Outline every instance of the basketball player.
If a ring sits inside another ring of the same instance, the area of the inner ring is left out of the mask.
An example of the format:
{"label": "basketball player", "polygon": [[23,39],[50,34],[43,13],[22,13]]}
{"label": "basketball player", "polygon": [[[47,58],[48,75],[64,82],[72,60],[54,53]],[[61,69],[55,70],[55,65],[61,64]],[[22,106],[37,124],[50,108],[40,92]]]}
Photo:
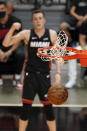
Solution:
{"label": "basketball player", "polygon": [[[23,106],[22,111],[19,122],[19,131],[25,131],[27,126],[28,122],[31,112],[31,106],[35,96],[37,92],[38,94],[41,102],[44,106],[44,110],[46,115],[46,120],[48,127],[50,131],[56,131],[56,123],[52,107],[51,103],[48,101],[47,96],[47,92],[51,85],[50,80],[50,65],[49,67],[50,62],[46,61],[42,61],[37,55],[37,51],[39,47],[40,48],[47,46],[50,46],[54,44],[57,38],[57,32],[51,29],[50,30],[45,28],[45,25],[46,21],[44,13],[40,10],[37,10],[32,12],[32,22],[34,26],[34,29],[28,30],[24,30],[14,36],[12,36],[14,33],[14,31],[19,29],[21,25],[18,23],[13,24],[12,28],[10,30],[4,40],[3,45],[4,46],[9,46],[15,44],[17,47],[21,40],[24,40],[27,48],[28,54],[27,52],[27,57],[25,71],[25,75],[23,93],[23,99],[22,97]],[[55,60],[56,66],[56,70],[55,81],[54,85],[58,85],[60,82],[61,77],[60,76],[61,72],[60,71],[60,64],[56,61]],[[10,53],[12,52],[10,48]]]}

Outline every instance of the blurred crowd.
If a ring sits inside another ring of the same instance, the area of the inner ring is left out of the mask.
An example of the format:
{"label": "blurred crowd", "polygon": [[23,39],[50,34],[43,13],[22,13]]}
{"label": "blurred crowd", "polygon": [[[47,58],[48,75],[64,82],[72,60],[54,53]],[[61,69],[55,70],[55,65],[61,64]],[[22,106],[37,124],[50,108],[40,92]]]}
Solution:
{"label": "blurred crowd", "polygon": [[[3,74],[6,74],[4,75],[8,74],[8,75],[13,73],[12,82],[13,86],[15,86],[19,89],[23,88],[22,87],[21,78],[21,74],[24,62],[25,56],[24,47],[23,42],[20,47],[17,49],[11,54],[8,53],[8,57],[7,58],[6,57],[4,61],[0,62],[0,68],[2,68],[2,70],[0,72],[0,86],[4,85],[3,84]],[[7,3],[4,2],[4,1],[0,1],[0,49],[3,51],[8,51],[11,47],[6,48],[3,46],[2,45],[4,39],[7,33],[11,27],[13,23],[18,22],[22,24],[21,20],[13,15],[14,11],[14,5],[13,1],[6,1]],[[15,34],[19,32],[17,31],[15,31]],[[22,26],[21,29],[18,31],[22,30]]]}

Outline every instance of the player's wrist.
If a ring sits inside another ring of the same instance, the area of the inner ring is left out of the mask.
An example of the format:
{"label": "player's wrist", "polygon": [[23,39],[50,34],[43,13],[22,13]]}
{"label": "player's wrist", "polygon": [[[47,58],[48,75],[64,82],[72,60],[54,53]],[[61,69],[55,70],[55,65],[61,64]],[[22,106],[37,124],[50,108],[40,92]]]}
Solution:
{"label": "player's wrist", "polygon": [[13,24],[11,30],[14,31],[16,30],[15,26]]}

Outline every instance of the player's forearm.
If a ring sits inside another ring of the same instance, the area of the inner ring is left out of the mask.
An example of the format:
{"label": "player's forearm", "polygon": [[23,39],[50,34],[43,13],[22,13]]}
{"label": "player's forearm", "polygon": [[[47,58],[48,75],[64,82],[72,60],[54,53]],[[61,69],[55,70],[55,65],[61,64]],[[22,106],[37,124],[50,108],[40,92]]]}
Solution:
{"label": "player's forearm", "polygon": [[14,33],[15,30],[13,29],[15,28],[11,28],[5,37],[2,44],[3,46],[7,47],[13,44],[14,41],[12,41],[12,37]]}
{"label": "player's forearm", "polygon": [[15,44],[10,48],[9,52],[12,54],[13,51],[18,48],[18,46],[22,43],[20,42],[19,42]]}
{"label": "player's forearm", "polygon": [[[13,43],[12,47],[11,47],[7,53],[8,53],[8,56],[11,55],[14,50],[18,48],[21,43],[21,39],[18,39],[18,35],[14,36],[13,35],[11,43]],[[17,37],[16,38],[16,36],[17,36]]]}
{"label": "player's forearm", "polygon": [[59,85],[61,82],[61,74],[60,63],[56,60],[55,59],[56,69],[55,80],[54,85]]}
{"label": "player's forearm", "polygon": [[7,57],[11,55],[15,49],[19,46],[19,42],[18,44],[14,44],[6,53],[5,51],[5,54]]}
{"label": "player's forearm", "polygon": [[56,71],[57,75],[58,73],[61,74],[61,72],[60,63],[56,60],[55,61],[56,67]]}

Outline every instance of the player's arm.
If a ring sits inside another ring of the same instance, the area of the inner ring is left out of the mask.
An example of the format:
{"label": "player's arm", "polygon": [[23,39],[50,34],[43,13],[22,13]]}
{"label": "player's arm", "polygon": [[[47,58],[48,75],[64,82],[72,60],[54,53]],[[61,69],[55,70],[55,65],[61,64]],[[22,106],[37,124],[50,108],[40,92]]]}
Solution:
{"label": "player's arm", "polygon": [[[55,59],[56,68],[55,81],[54,85],[55,84],[60,84],[61,78],[61,72],[60,63],[56,60]],[[50,30],[51,41],[53,45],[54,45],[57,39],[57,35],[56,31],[52,30]]]}
{"label": "player's arm", "polygon": [[[3,42],[3,46],[7,47],[12,45],[12,47],[6,52],[8,55],[9,56],[15,49],[19,47],[19,46],[22,42],[20,41],[24,41],[26,45],[28,42],[28,41],[26,37],[27,35],[29,38],[29,32],[31,31],[27,30],[24,30],[22,31],[16,35],[12,36],[9,42],[10,43],[5,44],[6,42],[5,41],[8,41],[5,39],[4,43]],[[9,36],[9,35],[8,34],[8,36]]]}
{"label": "player's arm", "polygon": [[28,41],[30,33],[29,35],[30,30],[29,32],[29,30],[25,30],[20,32],[16,35],[14,35],[14,33],[15,31],[20,29],[21,28],[21,24],[17,22],[15,23],[14,23],[9,31],[5,37],[2,44],[4,44],[2,45],[6,47],[16,44],[21,42],[19,41],[25,40],[23,41]]}
{"label": "player's arm", "polygon": [[[22,31],[16,35],[14,36],[10,39],[11,41],[10,40],[8,46],[13,45],[7,52],[5,52],[2,59],[5,57],[7,57],[12,54],[13,51],[17,48],[18,48],[22,40],[26,41],[25,42],[26,45],[28,43],[25,35],[28,34],[29,35],[28,31],[29,32],[28,30],[23,30],[25,31]],[[3,44],[4,46],[6,45],[4,44]],[[5,40],[6,40],[6,39],[5,38]],[[7,48],[7,45],[6,46]]]}
{"label": "player's arm", "polygon": [[30,36],[30,30],[26,30],[22,31],[17,34],[13,36],[13,35],[15,31],[15,30],[19,30],[21,26],[20,27],[20,23],[14,23],[9,31],[6,36],[3,42],[3,46],[6,47],[13,45],[12,46],[7,52],[4,53],[4,54],[2,58],[2,59],[7,56],[7,58],[10,54],[11,56],[11,54],[20,44],[23,39],[25,42],[25,44],[27,44]]}

